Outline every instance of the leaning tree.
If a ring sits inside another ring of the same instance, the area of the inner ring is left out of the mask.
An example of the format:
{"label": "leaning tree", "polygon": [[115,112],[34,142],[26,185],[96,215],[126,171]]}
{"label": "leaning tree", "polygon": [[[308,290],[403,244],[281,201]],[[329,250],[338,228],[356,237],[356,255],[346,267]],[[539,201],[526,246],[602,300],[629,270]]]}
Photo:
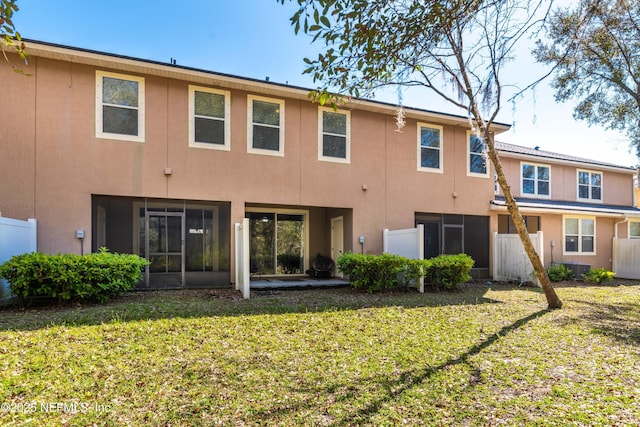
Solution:
{"label": "leaning tree", "polygon": [[[315,59],[304,58],[308,66],[305,71],[321,86],[313,93],[317,101],[334,103],[347,96],[365,97],[378,88],[389,86],[427,88],[468,115],[471,129],[484,144],[486,156],[492,162],[510,214],[543,290],[550,308],[561,308],[562,303],[552,286],[539,257],[532,244],[524,222],[505,176],[494,142],[492,126],[500,110],[504,94],[501,74],[507,62],[511,59],[518,43],[541,25],[540,16],[546,16],[546,5],[541,1],[502,0],[277,0],[283,4],[289,1],[297,2],[298,8],[290,19],[296,33],[302,32],[325,44]],[[402,109],[398,108],[398,122],[402,124]]]}

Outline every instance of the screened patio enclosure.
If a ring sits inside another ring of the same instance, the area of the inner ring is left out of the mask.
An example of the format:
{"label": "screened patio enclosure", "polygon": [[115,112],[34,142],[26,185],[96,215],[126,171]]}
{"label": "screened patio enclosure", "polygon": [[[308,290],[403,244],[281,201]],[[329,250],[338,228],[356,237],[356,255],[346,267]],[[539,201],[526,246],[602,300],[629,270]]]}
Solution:
{"label": "screened patio enclosure", "polygon": [[138,287],[149,289],[230,286],[230,204],[222,202],[181,201],[103,196],[93,196],[92,205],[93,238],[91,250],[95,251],[104,246],[113,252],[137,254],[146,258],[151,264],[146,268],[143,282]]}

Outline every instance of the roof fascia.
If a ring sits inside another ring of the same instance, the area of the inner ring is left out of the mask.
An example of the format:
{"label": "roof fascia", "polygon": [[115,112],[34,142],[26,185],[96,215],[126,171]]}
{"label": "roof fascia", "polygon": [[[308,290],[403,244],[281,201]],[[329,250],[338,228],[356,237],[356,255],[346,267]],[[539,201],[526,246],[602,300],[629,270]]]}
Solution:
{"label": "roof fascia", "polygon": [[563,165],[574,166],[581,168],[597,169],[621,173],[626,173],[632,175],[637,173],[636,168],[611,165],[604,165],[596,162],[583,161],[567,160],[544,156],[509,152],[511,151],[498,150],[500,157],[517,159],[520,160],[528,160],[537,163],[559,164]]}

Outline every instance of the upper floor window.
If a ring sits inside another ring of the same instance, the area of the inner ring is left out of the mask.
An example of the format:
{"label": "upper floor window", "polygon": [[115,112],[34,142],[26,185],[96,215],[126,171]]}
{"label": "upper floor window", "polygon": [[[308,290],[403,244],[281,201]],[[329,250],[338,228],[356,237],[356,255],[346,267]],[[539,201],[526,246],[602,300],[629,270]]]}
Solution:
{"label": "upper floor window", "polygon": [[583,170],[578,170],[578,199],[589,200],[602,201],[602,173],[598,172]]}
{"label": "upper floor window", "polygon": [[522,193],[523,196],[533,195],[542,196],[550,196],[550,167],[546,165],[542,165],[527,163],[521,163]]}
{"label": "upper floor window", "polygon": [[481,137],[469,131],[467,133],[467,148],[468,156],[467,160],[468,166],[468,174],[470,175],[488,177],[488,169],[485,147],[485,143]]}
{"label": "upper floor window", "polygon": [[350,112],[323,107],[319,107],[318,121],[319,134],[318,149],[318,158],[322,160],[348,163],[350,160]]}
{"label": "upper floor window", "polygon": [[443,172],[443,146],[442,142],[443,134],[443,130],[442,126],[430,125],[431,124],[418,123],[417,131],[418,137],[417,145],[418,149],[418,170],[434,172]]}
{"label": "upper floor window", "polygon": [[226,150],[230,150],[230,124],[229,103],[230,95],[228,91],[224,91],[208,88],[193,86],[189,85],[189,145],[193,147],[221,149]]}
{"label": "upper floor window", "polygon": [[144,116],[144,78],[100,71],[96,71],[96,137],[143,142],[145,138]]}
{"label": "upper floor window", "polygon": [[640,239],[640,221],[630,221],[629,224],[629,238],[636,239]]}
{"label": "upper floor window", "polygon": [[269,155],[284,156],[284,101],[280,100],[249,95],[248,98],[248,152]]}
{"label": "upper floor window", "polygon": [[572,253],[579,254],[595,254],[595,238],[596,234],[595,229],[595,217],[574,217],[564,216],[564,252],[568,254]]}

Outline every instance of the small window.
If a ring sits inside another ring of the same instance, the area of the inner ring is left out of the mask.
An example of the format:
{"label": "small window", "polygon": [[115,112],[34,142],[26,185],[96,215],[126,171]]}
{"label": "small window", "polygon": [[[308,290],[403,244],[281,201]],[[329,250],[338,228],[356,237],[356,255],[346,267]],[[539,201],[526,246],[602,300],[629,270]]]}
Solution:
{"label": "small window", "polygon": [[193,86],[189,85],[189,145],[192,147],[217,149],[226,150],[230,149],[230,116],[229,112],[230,108],[229,103],[230,95],[228,91],[224,91],[208,88]]}
{"label": "small window", "polygon": [[467,131],[468,163],[468,174],[474,176],[480,176],[487,177],[489,176],[488,171],[487,159],[485,150],[486,148],[483,139],[474,133]]}
{"label": "small window", "polygon": [[550,167],[546,165],[542,165],[527,163],[521,163],[522,193],[523,196],[535,196],[550,197]]}
{"label": "small window", "polygon": [[320,128],[318,146],[318,156],[319,160],[349,163],[350,159],[350,112],[323,107],[319,107],[318,128]]}
{"label": "small window", "polygon": [[284,100],[279,100],[248,95],[248,152],[252,153],[281,156],[284,156]]}
{"label": "small window", "polygon": [[578,199],[594,201],[602,201],[602,174],[603,173],[583,170],[578,170]]}
{"label": "small window", "polygon": [[96,137],[100,138],[124,140],[139,142],[144,142],[145,137],[144,116],[144,78],[100,71],[96,71]]}
{"label": "small window", "polygon": [[564,254],[586,254],[595,255],[595,217],[564,217]]}
{"label": "small window", "polygon": [[443,171],[443,145],[442,141],[443,135],[443,128],[439,126],[421,123],[418,123],[417,131],[418,139],[417,143],[418,155],[418,171],[441,172]]}
{"label": "small window", "polygon": [[640,239],[640,221],[633,221],[629,222],[629,238],[636,239]]}
{"label": "small window", "polygon": [[[498,216],[498,234],[518,234],[517,230],[510,215],[500,214]],[[522,216],[526,227],[529,234],[534,234],[541,231],[540,224],[540,216]]]}

